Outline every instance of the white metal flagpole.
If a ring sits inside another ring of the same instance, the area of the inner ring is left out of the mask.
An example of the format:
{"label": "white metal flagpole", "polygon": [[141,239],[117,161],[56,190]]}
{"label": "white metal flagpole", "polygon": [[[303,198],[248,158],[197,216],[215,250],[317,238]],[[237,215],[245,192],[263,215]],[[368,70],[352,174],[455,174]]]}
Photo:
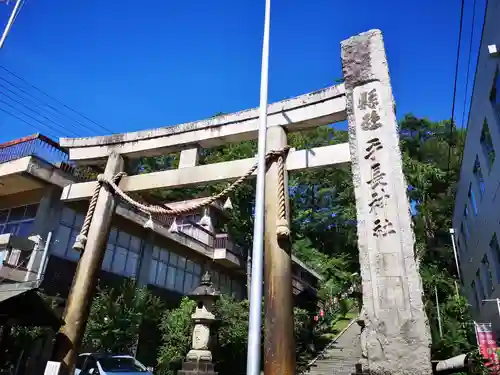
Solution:
{"label": "white metal flagpole", "polygon": [[458,255],[456,247],[455,238],[455,232],[454,228],[450,228],[449,231],[451,237],[452,247],[454,254],[454,255],[456,266],[458,277],[460,282],[462,281],[461,278],[461,273],[458,259]]}
{"label": "white metal flagpole", "polygon": [[16,1],[10,16],[6,25],[3,33],[0,39],[0,49],[2,48],[8,34],[20,9],[23,0],[16,0]]}
{"label": "white metal flagpole", "polygon": [[265,7],[265,14],[261,72],[260,108],[259,113],[258,150],[258,162],[256,188],[255,211],[252,256],[252,268],[250,298],[249,327],[248,338],[247,363],[247,368],[246,375],[260,375],[261,333],[262,293],[263,285],[264,221],[265,180],[266,164],[265,160],[266,148],[267,126],[268,84],[269,46],[270,22],[270,0],[266,0]]}

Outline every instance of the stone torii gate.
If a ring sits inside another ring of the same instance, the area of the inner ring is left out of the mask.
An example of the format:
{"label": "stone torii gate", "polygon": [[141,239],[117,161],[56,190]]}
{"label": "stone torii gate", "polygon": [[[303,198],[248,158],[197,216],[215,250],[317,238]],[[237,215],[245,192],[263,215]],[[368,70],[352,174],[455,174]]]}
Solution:
{"label": "stone torii gate", "polygon": [[[303,150],[290,150],[286,158],[284,178],[286,187],[288,172],[351,163],[356,197],[359,255],[362,276],[364,329],[362,335],[363,356],[371,374],[431,374],[429,329],[422,299],[422,285],[415,258],[413,232],[406,183],[403,175],[395,108],[382,35],[379,30],[372,30],[341,42],[344,84],[331,87],[270,105],[268,109],[268,150],[281,150],[287,146],[287,133],[348,120],[349,143]],[[254,158],[197,166],[198,149],[257,138],[258,124],[258,111],[254,109],[197,122],[145,131],[90,138],[61,139],[61,145],[69,149],[71,160],[83,164],[106,164],[104,175],[107,182],[124,170],[124,160],[181,151],[179,169],[117,178],[117,185],[125,194],[160,188],[173,188],[212,182],[236,180],[256,162]],[[273,158],[269,164],[266,174],[265,267],[265,320],[266,332],[264,358],[266,375],[295,374],[295,362],[290,245],[289,240],[279,241],[277,235],[279,162]],[[61,332],[57,354],[66,371],[74,368],[75,355],[80,345],[87,321],[93,286],[103,258],[112,215],[117,204],[110,183],[87,182],[68,185],[62,193],[62,201],[89,200],[97,188],[94,214],[88,231],[85,249],[79,262],[66,310],[65,325]]]}

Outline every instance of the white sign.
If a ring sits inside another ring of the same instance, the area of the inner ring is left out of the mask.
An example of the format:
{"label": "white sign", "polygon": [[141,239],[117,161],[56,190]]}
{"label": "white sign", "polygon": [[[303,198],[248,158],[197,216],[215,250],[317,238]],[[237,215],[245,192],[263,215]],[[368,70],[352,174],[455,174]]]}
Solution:
{"label": "white sign", "polygon": [[58,375],[60,370],[61,364],[60,362],[50,361],[48,361],[45,370],[44,375]]}

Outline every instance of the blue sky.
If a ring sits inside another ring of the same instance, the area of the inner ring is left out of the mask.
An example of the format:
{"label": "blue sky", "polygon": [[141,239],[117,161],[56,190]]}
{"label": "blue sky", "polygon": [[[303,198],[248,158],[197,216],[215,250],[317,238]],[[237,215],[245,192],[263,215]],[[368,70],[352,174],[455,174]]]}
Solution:
{"label": "blue sky", "polygon": [[[137,1],[43,1],[27,0],[0,54],[0,64],[102,126],[116,133],[165,126],[209,117],[218,112],[231,112],[259,105],[259,92],[264,0],[167,1],[163,0]],[[449,118],[451,109],[460,2],[439,0],[403,1],[386,0],[334,1],[272,0],[269,100],[273,102],[332,85],[341,76],[340,40],[372,28],[380,28],[384,35],[399,118],[407,112],[437,120]],[[463,46],[458,89],[456,119],[461,123],[473,0],[466,0]],[[33,133],[35,129],[0,111],[0,142]],[[68,111],[66,131],[56,131],[60,136],[104,134],[108,132]],[[47,118],[31,113],[38,121],[23,116],[19,109],[29,113],[18,104],[10,102],[14,109],[5,105],[10,99],[0,94],[0,107],[28,121],[43,133],[56,133]],[[484,10],[484,0],[477,0],[476,22],[469,90],[471,89]],[[49,100],[0,68],[0,76],[19,87],[43,99]],[[7,7],[0,4],[0,25],[7,21]],[[67,112],[61,105],[52,101],[53,108]]]}

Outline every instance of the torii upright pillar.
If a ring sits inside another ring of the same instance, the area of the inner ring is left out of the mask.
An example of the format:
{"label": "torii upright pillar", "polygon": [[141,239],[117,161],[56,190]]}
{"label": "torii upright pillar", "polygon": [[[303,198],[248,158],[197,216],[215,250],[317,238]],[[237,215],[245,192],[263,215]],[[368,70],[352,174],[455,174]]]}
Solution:
{"label": "torii upright pillar", "polygon": [[[113,214],[114,214],[117,202],[115,195],[104,185],[100,189],[93,217],[90,225],[85,249],[78,263],[72,286],[69,294],[64,316],[65,324],[57,336],[53,359],[61,364],[59,375],[73,375],[77,353],[80,348],[87,323],[96,282],[104,256]],[[120,155],[113,153],[108,158],[104,175],[110,178],[123,171],[124,161]]]}
{"label": "torii upright pillar", "polygon": [[[280,178],[279,167],[276,162],[270,165],[266,173],[265,203],[264,262],[265,299],[264,303],[265,313],[264,364],[264,375],[287,374],[295,374],[295,353],[293,306],[291,246],[288,238],[278,239],[277,225],[280,198],[279,194]],[[281,150],[287,145],[287,136],[285,130],[281,127],[273,127],[268,129],[267,140],[267,150]],[[284,172],[284,185],[286,206],[285,215],[289,226],[288,172]]]}

